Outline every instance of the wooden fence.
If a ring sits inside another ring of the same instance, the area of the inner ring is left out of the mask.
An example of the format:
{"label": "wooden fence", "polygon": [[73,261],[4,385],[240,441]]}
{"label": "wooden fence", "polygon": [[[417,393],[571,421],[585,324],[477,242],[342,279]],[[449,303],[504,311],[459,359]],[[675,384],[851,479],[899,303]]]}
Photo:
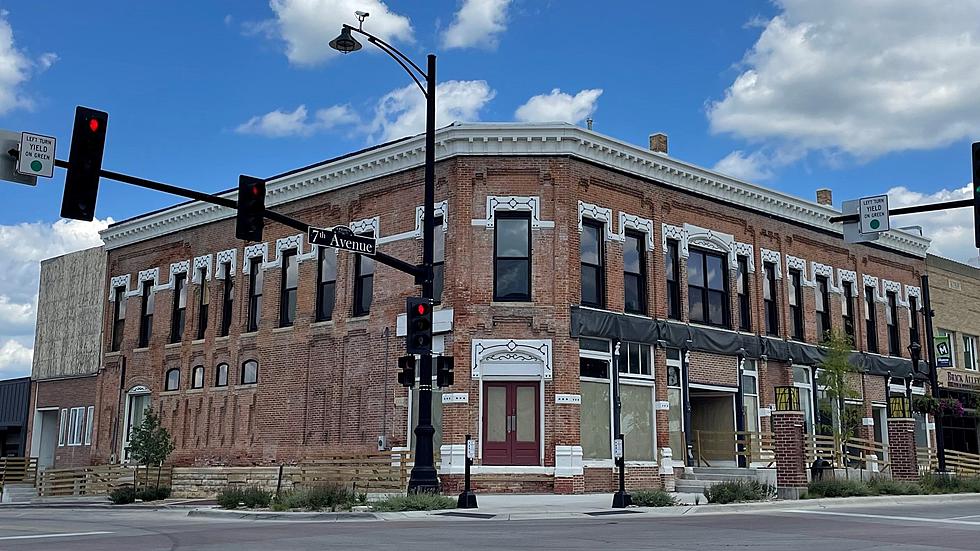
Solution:
{"label": "wooden fence", "polygon": [[[956,474],[975,475],[980,474],[980,455],[946,449],[945,453],[946,459],[945,461],[947,470]],[[938,458],[935,449],[917,448],[917,452],[918,464],[920,472],[938,471]]]}
{"label": "wooden fence", "polygon": [[35,484],[37,473],[37,457],[32,457],[28,458],[22,457],[0,457],[0,485],[7,483],[26,483]]}
{"label": "wooden fence", "polygon": [[147,487],[156,487],[159,475],[159,486],[170,487],[173,467],[165,466],[159,470],[155,468],[137,467],[125,465],[103,465],[86,467],[42,470],[37,480],[37,492],[40,497],[71,496],[85,496],[106,495],[119,486],[130,485],[138,488]]}
{"label": "wooden fence", "polygon": [[773,434],[769,432],[761,432],[739,431],[734,432],[714,431],[699,431],[695,431],[694,454],[699,466],[712,466],[710,461],[729,461],[743,459],[746,465],[753,465],[764,464],[769,467],[773,466],[775,459]]}
{"label": "wooden fence", "polygon": [[297,473],[293,474],[292,481],[294,487],[307,487],[328,484],[336,484],[350,487],[359,492],[386,493],[404,492],[407,487],[413,460],[413,452],[407,450],[353,455],[339,455],[321,458],[299,465]]}
{"label": "wooden fence", "polygon": [[837,468],[847,467],[868,470],[872,470],[873,455],[876,459],[878,471],[883,472],[890,468],[890,462],[886,461],[887,448],[883,444],[873,440],[857,438],[850,438],[843,442],[833,436],[806,434],[805,439],[805,450],[806,464],[810,465],[818,458],[830,462],[831,466]]}

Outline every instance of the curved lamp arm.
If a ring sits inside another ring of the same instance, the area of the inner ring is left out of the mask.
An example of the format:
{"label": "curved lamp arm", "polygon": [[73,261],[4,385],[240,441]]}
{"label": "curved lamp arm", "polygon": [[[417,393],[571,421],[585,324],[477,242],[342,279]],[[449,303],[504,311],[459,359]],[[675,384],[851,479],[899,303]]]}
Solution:
{"label": "curved lamp arm", "polygon": [[364,35],[373,44],[393,58],[411,77],[417,85],[424,96],[428,97],[429,93],[425,86],[419,78],[427,80],[427,74],[416,64],[409,58],[401,52],[383,40],[361,29],[347,24],[343,24],[343,28]]}

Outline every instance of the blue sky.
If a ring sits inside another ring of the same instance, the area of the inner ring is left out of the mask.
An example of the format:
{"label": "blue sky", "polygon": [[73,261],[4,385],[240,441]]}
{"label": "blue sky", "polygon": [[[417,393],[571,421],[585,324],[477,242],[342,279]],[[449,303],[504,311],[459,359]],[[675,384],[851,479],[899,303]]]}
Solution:
{"label": "blue sky", "polygon": [[[239,173],[268,176],[421,129],[419,94],[408,87],[408,77],[391,60],[368,45],[359,53],[341,57],[326,46],[357,8],[372,12],[364,27],[387,38],[421,64],[429,51],[439,54],[440,124],[458,120],[502,121],[559,119],[582,125],[590,115],[597,131],[640,145],[656,130],[670,134],[670,155],[810,199],[819,186],[833,188],[836,201],[887,192],[899,204],[962,196],[970,179],[969,143],[980,138],[980,73],[973,68],[980,55],[980,1],[921,2],[904,0],[858,3],[842,0],[719,1],[459,0],[402,1],[356,0],[230,0],[157,2],[38,0],[0,1],[0,128],[33,131],[58,137],[59,157],[66,158],[74,106],[81,104],[110,112],[104,167],[207,191],[234,187]],[[13,260],[0,271],[0,377],[28,372],[39,259],[93,243],[106,218],[118,220],[177,202],[176,198],[102,181],[95,224],[57,222],[64,172],[33,188],[0,181],[0,251]],[[964,261],[976,258],[967,211],[893,220],[893,225],[927,224],[937,252]]]}

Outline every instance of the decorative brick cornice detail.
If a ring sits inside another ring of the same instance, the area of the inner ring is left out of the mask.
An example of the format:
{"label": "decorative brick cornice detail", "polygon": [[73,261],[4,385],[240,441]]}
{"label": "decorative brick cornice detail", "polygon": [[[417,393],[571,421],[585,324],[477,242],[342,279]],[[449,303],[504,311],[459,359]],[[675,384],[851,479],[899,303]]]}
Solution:
{"label": "decorative brick cornice detail", "polygon": [[887,303],[887,292],[893,292],[896,297],[896,303],[898,307],[908,308],[909,305],[907,301],[903,296],[902,291],[902,284],[898,282],[884,279],[881,280],[884,298]]}
{"label": "decorative brick cornice detail", "polygon": [[745,256],[747,259],[748,270],[750,274],[755,272],[755,262],[754,245],[748,243],[736,242],[734,244],[734,252],[736,256],[735,262],[735,266],[737,269],[737,256]]}
{"label": "decorative brick cornice detail", "polygon": [[678,245],[679,252],[682,258],[687,258],[688,254],[687,243],[687,235],[685,229],[681,227],[662,223],[662,245],[666,254],[667,249],[667,242],[670,240],[674,240],[678,241]]}
{"label": "decorative brick cornice detail", "polygon": [[874,300],[881,303],[886,303],[887,301],[881,290],[878,277],[863,274],[862,282],[863,288],[869,287],[873,287],[874,291]]}
{"label": "decorative brick cornice detail", "polygon": [[685,223],[684,228],[685,238],[687,242],[684,248],[687,256],[689,253],[690,246],[694,246],[727,254],[729,262],[733,268],[737,268],[737,259],[733,253],[735,240],[733,235]]}
{"label": "decorative brick cornice detail", "polygon": [[911,303],[910,298],[915,296],[918,300],[919,305],[921,308],[921,288],[917,286],[913,286],[905,285],[905,298],[906,304]]}
{"label": "decorative brick cornice detail", "polygon": [[[733,178],[590,131],[567,124],[457,123],[437,130],[435,155],[437,162],[460,156],[570,156],[638,177],[658,181],[687,192],[705,196],[725,204],[743,205],[761,212],[841,236],[841,225],[829,223],[830,217],[841,214],[835,209]],[[388,144],[272,179],[267,184],[267,206],[271,207],[423,166],[424,162],[424,135]],[[234,217],[236,212],[232,209],[195,201],[113,225],[101,233],[107,250],[150,239],[188,228]],[[929,239],[898,230],[882,233],[878,244],[924,259],[929,244]],[[229,191],[221,196],[233,199],[237,191]]]}
{"label": "decorative brick cornice detail", "polygon": [[265,264],[268,263],[268,243],[262,242],[245,247],[243,254],[242,274],[249,274],[250,270],[251,258],[260,257],[263,261],[259,264],[264,267]]}
{"label": "decorative brick cornice detail", "polygon": [[209,254],[196,257],[193,260],[192,282],[196,284],[201,284],[200,269],[205,267],[205,280],[210,281],[212,276],[212,263],[213,255]]}
{"label": "decorative brick cornice detail", "polygon": [[816,280],[817,276],[822,276],[827,278],[827,286],[829,292],[838,294],[842,292],[833,275],[834,269],[832,266],[827,265],[813,261],[810,262],[811,270],[814,286],[816,286]]}
{"label": "decorative brick cornice detail", "polygon": [[482,219],[472,219],[471,224],[475,226],[483,226],[489,229],[494,228],[496,212],[501,211],[522,211],[531,213],[531,227],[535,229],[540,228],[554,228],[554,221],[541,220],[540,209],[540,199],[536,196],[488,196],[486,200],[486,217]]}
{"label": "decorative brick cornice detail", "polygon": [[236,272],[236,267],[237,249],[228,249],[217,253],[215,258],[216,266],[216,274],[219,279],[223,279],[228,276],[224,272],[224,265],[226,262],[229,266],[231,274],[230,275],[234,276]]}
{"label": "decorative brick cornice detail", "polygon": [[857,275],[855,271],[847,270],[837,268],[838,278],[838,284],[843,294],[843,283],[848,282],[852,283],[852,296],[857,298],[859,292],[856,284],[857,282]]}
{"label": "decorative brick cornice detail", "polygon": [[143,282],[149,281],[153,282],[153,289],[155,290],[159,285],[159,268],[151,268],[145,270],[139,271],[137,275],[137,281],[135,287],[128,292],[127,296],[139,296],[142,291]]}
{"label": "decorative brick cornice detail", "polygon": [[778,280],[782,278],[781,261],[781,252],[770,250],[763,247],[760,251],[760,258],[762,263],[773,263],[775,267],[775,278]]}
{"label": "decorative brick cornice detail", "polygon": [[803,286],[814,287],[815,283],[814,279],[808,276],[807,269],[807,261],[801,258],[789,255],[786,255],[786,262],[787,274],[790,269],[796,269],[800,271],[801,275],[801,282]]}
{"label": "decorative brick cornice detail", "polygon": [[175,275],[182,273],[187,274],[190,270],[190,260],[185,260],[170,264],[169,273],[169,279],[167,283],[163,284],[156,283],[155,290],[169,289],[173,289],[175,284]]}
{"label": "decorative brick cornice detail", "polygon": [[546,380],[552,380],[552,343],[551,339],[541,340],[513,339],[476,339],[471,342],[471,378],[480,379],[488,365],[508,365],[508,371],[513,372],[516,363],[519,371],[521,365],[527,366],[527,371],[522,375],[539,375]]}
{"label": "decorative brick cornice detail", "polygon": [[619,240],[625,242],[625,233],[627,229],[644,233],[646,237],[646,246],[649,252],[655,250],[654,231],[654,224],[652,220],[623,212],[619,212]]}
{"label": "decorative brick cornice detail", "polygon": [[603,223],[605,240],[619,240],[619,235],[613,232],[613,217],[611,208],[605,208],[592,204],[578,201],[578,230],[580,234],[583,230],[583,219],[588,218]]}
{"label": "decorative brick cornice detail", "polygon": [[110,302],[115,302],[115,289],[119,287],[124,287],[124,296],[127,296],[131,293],[130,288],[131,274],[125,274],[123,275],[115,276],[110,279],[109,292],[108,298]]}
{"label": "decorative brick cornice detail", "polygon": [[288,250],[295,249],[297,254],[297,261],[309,259],[310,255],[304,255],[303,250],[304,234],[296,234],[294,235],[277,239],[275,247],[275,260],[264,265],[263,268],[278,268],[282,266],[282,252]]}
{"label": "decorative brick cornice detail", "polygon": [[380,220],[378,216],[359,220],[351,222],[348,226],[351,231],[355,234],[371,234],[377,238],[381,237],[380,226]]}
{"label": "decorative brick cornice detail", "polygon": [[[443,228],[448,234],[448,201],[444,200],[434,204],[434,218],[442,217],[443,221]],[[424,205],[416,207],[415,228],[411,236],[417,239],[423,239]],[[392,236],[389,239],[393,242],[399,236]]]}

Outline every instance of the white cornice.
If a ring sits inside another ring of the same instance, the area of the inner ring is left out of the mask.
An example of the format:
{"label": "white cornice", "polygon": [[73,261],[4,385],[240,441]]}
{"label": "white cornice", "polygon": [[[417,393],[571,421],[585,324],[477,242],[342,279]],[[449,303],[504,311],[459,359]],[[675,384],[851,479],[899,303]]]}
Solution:
{"label": "white cornice", "polygon": [[[659,181],[682,190],[706,196],[736,206],[749,208],[836,234],[841,234],[841,225],[829,223],[829,218],[840,213],[834,209],[727,176],[590,131],[567,124],[465,123],[438,129],[436,137],[436,161],[459,156],[541,156],[568,155],[641,177]],[[274,206],[422,166],[424,159],[424,135],[411,138],[270,180],[267,184],[267,206]],[[171,233],[183,229],[233,217],[235,213],[230,209],[199,202],[191,202],[115,225],[100,232],[108,250]],[[930,240],[898,229],[882,234],[879,245],[919,257],[925,257]],[[233,199],[237,192],[231,191],[223,196]]]}

